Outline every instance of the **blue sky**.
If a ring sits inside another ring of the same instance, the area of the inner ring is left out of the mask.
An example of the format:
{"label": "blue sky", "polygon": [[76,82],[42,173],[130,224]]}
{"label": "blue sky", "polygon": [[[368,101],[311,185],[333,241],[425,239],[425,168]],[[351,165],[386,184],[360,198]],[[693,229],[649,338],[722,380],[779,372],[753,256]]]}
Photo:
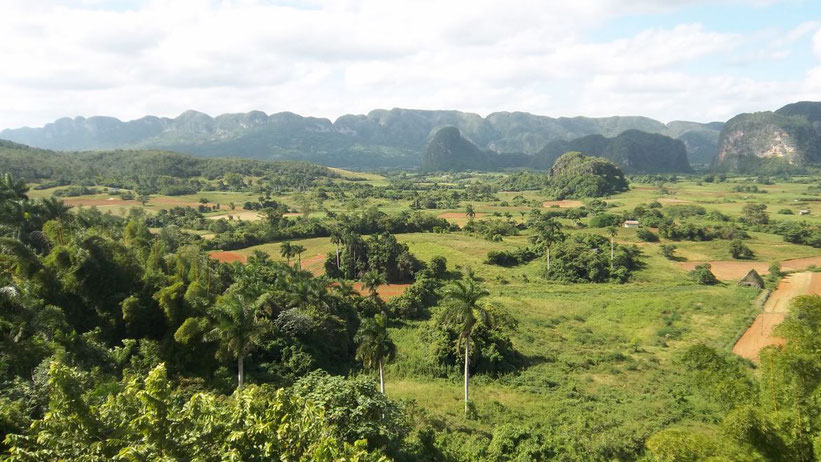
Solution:
{"label": "blue sky", "polygon": [[149,114],[172,117],[190,108],[213,114],[262,110],[268,113],[286,111],[329,118],[381,108],[457,109],[486,115],[496,111],[522,111],[551,116],[645,115],[665,122],[679,119],[702,121],[725,120],[741,112],[769,110],[797,100],[821,100],[821,2],[793,0],[714,1],[682,0],[466,1],[314,0],[174,0],[64,0],[52,2],[0,0],[0,51],[5,67],[0,76],[0,128],[43,125],[60,117],[108,115],[127,120]]}

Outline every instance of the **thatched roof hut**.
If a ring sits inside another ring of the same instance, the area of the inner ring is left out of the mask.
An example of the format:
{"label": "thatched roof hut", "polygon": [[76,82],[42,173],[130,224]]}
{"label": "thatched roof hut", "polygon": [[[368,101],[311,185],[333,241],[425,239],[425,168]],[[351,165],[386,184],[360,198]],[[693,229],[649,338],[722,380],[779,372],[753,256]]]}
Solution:
{"label": "thatched roof hut", "polygon": [[740,280],[738,284],[741,286],[746,286],[760,288],[764,288],[764,282],[761,276],[753,269],[751,269],[744,278]]}

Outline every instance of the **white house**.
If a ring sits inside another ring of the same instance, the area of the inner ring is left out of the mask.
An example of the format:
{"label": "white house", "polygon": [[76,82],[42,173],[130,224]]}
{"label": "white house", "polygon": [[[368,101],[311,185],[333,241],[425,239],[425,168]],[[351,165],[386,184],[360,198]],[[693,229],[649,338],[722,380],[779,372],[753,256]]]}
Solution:
{"label": "white house", "polygon": [[626,220],[623,225],[623,227],[628,228],[638,228],[639,226],[639,221],[635,220]]}

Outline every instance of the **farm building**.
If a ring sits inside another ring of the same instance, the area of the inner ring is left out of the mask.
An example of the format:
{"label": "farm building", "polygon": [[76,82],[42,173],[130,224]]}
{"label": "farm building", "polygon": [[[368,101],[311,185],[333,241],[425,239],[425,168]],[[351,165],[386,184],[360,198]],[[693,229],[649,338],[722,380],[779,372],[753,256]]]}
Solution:
{"label": "farm building", "polygon": [[741,286],[746,286],[750,287],[763,288],[764,286],[764,282],[760,275],[754,270],[756,269],[751,269],[744,278],[740,280],[738,284]]}
{"label": "farm building", "polygon": [[638,228],[639,226],[639,221],[635,220],[626,220],[623,225],[626,228]]}
{"label": "farm building", "polygon": [[810,210],[806,209],[803,209],[799,211],[799,215],[808,215],[810,214]]}

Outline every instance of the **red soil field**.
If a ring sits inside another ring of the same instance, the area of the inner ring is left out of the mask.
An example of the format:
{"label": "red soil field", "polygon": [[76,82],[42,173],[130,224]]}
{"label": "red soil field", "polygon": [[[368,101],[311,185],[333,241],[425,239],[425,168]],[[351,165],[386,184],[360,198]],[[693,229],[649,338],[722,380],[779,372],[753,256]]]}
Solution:
{"label": "red soil field", "polygon": [[223,263],[232,263],[238,261],[242,263],[246,263],[246,256],[242,255],[235,252],[225,251],[217,251],[209,254],[209,258],[219,261]]}
{"label": "red soil field", "polygon": [[[759,274],[764,275],[768,274],[769,263],[765,262],[733,261],[710,261],[711,266],[711,270],[719,280],[729,280],[740,279],[744,277],[750,269],[755,269]],[[807,269],[811,265],[821,266],[821,256],[815,256],[781,261],[782,270],[789,271],[795,271]],[[679,264],[680,267],[688,271],[692,270],[695,266],[705,262],[684,262]]]}
{"label": "red soil field", "polygon": [[542,206],[547,208],[557,206],[560,208],[570,208],[579,207],[583,205],[582,201],[576,200],[560,200],[556,201],[549,201],[543,202]]}
{"label": "red soil field", "polygon": [[[387,301],[395,297],[403,294],[410,286],[410,284],[387,284],[383,285],[380,285],[377,291],[378,296],[385,301]],[[369,292],[363,288],[362,283],[356,281],[353,285],[354,289],[363,295],[369,295]]]}

